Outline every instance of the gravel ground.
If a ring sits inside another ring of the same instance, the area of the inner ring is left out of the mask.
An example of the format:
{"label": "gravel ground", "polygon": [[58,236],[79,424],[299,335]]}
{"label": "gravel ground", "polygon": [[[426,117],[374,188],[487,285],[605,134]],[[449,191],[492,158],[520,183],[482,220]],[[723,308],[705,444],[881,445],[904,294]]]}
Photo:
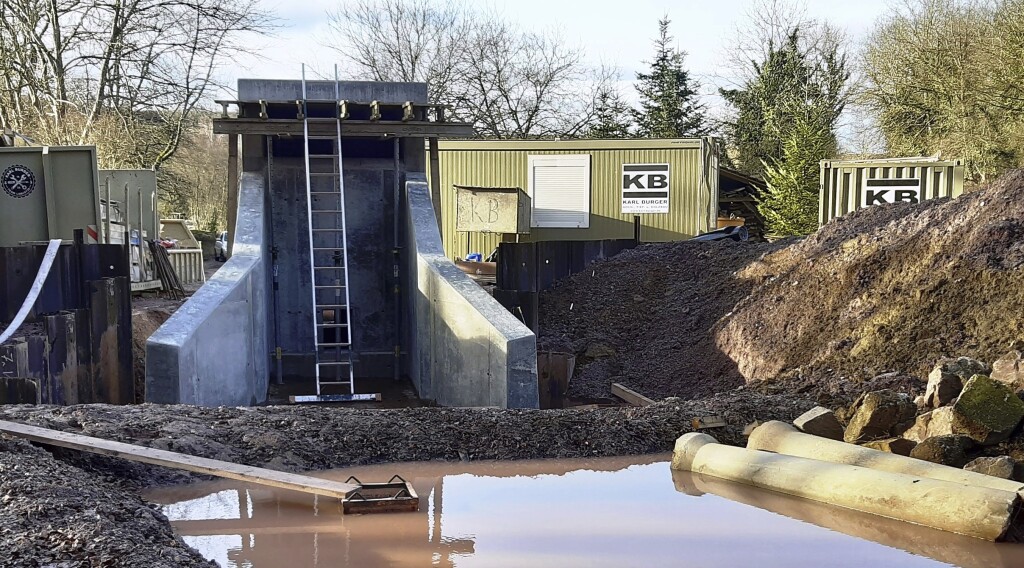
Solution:
{"label": "gravel ground", "polygon": [[7,567],[172,567],[203,567],[214,566],[175,536],[166,518],[144,502],[134,493],[54,458],[51,454],[24,441],[0,438],[0,565]]}

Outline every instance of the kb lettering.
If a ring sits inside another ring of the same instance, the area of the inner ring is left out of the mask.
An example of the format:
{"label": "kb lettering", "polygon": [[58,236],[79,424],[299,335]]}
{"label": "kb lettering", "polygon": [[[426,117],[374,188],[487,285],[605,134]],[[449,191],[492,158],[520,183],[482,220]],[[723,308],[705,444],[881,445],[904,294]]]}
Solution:
{"label": "kb lettering", "polygon": [[911,203],[915,204],[919,203],[918,191],[914,190],[867,190],[865,195],[866,199],[866,206],[891,203]]}
{"label": "kb lettering", "polygon": [[638,189],[646,189],[642,182],[642,180],[646,174],[638,174],[634,176],[627,174],[623,174],[623,189],[631,189],[634,185]]}
{"label": "kb lettering", "polygon": [[650,174],[648,177],[648,189],[663,189],[668,187],[668,176],[663,174]]}

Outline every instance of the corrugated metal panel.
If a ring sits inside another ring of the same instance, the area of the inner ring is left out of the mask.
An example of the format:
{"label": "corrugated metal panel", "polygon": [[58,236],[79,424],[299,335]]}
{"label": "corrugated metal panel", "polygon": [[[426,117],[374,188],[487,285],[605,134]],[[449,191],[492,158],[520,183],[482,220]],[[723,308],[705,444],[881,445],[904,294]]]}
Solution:
{"label": "corrugated metal panel", "polygon": [[871,161],[822,161],[820,168],[819,224],[824,224],[830,220],[865,206],[865,189],[867,180],[886,180],[919,179],[921,200],[945,197],[956,197],[964,191],[964,167],[961,161],[930,161],[915,159],[891,159]]}
{"label": "corrugated metal panel", "polygon": [[669,163],[671,169],[669,214],[640,214],[643,240],[648,241],[664,241],[685,239],[713,228],[717,216],[718,170],[717,143],[709,139],[653,140],[498,141],[441,141],[439,154],[444,246],[448,255],[462,257],[471,252],[491,253],[501,239],[500,234],[456,233],[456,196],[453,185],[484,187],[515,187],[528,190],[528,156],[589,154],[591,158],[591,192],[589,229],[554,228],[533,228],[530,234],[519,236],[522,241],[621,239],[633,237],[633,214],[621,214],[621,169],[623,164]]}
{"label": "corrugated metal panel", "polygon": [[97,191],[97,172],[95,148],[88,146],[70,146],[66,147],[26,147],[0,148],[0,180],[8,187],[0,190],[0,246],[14,246],[23,241],[44,241],[51,238],[72,239],[75,229],[85,229],[97,226],[100,213]]}

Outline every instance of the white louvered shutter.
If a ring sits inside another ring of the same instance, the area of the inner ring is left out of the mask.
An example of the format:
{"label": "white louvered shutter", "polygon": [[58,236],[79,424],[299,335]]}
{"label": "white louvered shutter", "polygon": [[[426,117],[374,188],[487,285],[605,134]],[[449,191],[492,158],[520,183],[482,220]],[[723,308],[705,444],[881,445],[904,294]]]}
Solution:
{"label": "white louvered shutter", "polygon": [[532,201],[532,217],[531,226],[541,228],[588,228],[590,212],[590,155],[561,155],[557,156],[528,156],[529,175],[528,192]]}

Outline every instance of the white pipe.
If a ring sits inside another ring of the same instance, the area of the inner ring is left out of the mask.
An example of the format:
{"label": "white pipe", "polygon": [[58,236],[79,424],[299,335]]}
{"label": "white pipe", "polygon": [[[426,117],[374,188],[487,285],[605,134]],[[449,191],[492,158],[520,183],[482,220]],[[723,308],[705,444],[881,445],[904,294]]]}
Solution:
{"label": "white pipe", "polygon": [[775,492],[763,491],[750,486],[684,471],[672,471],[672,477],[677,491],[694,496],[709,494],[812,524],[857,538],[870,541],[962,568],[1004,568],[1024,566],[1024,546],[996,546],[981,540],[854,511],[838,509],[827,504],[814,502]]}
{"label": "white pipe", "polygon": [[804,433],[791,425],[780,421],[770,421],[756,428],[748,438],[747,449],[762,450],[791,456],[814,459],[833,463],[860,466],[882,471],[909,475],[1024,494],[1024,484],[1017,482],[895,454]]}
{"label": "white pipe", "polygon": [[1021,499],[1017,493],[870,469],[723,445],[710,436],[699,433],[688,433],[677,439],[671,468],[712,476],[836,506],[991,541],[1020,540],[1022,519],[1017,519],[1021,509]]}
{"label": "white pipe", "polygon": [[39,269],[27,296],[17,314],[0,336],[0,344],[2,344],[10,338],[23,322],[34,305],[44,285],[57,253],[62,241],[59,238],[50,240],[43,258]]}

